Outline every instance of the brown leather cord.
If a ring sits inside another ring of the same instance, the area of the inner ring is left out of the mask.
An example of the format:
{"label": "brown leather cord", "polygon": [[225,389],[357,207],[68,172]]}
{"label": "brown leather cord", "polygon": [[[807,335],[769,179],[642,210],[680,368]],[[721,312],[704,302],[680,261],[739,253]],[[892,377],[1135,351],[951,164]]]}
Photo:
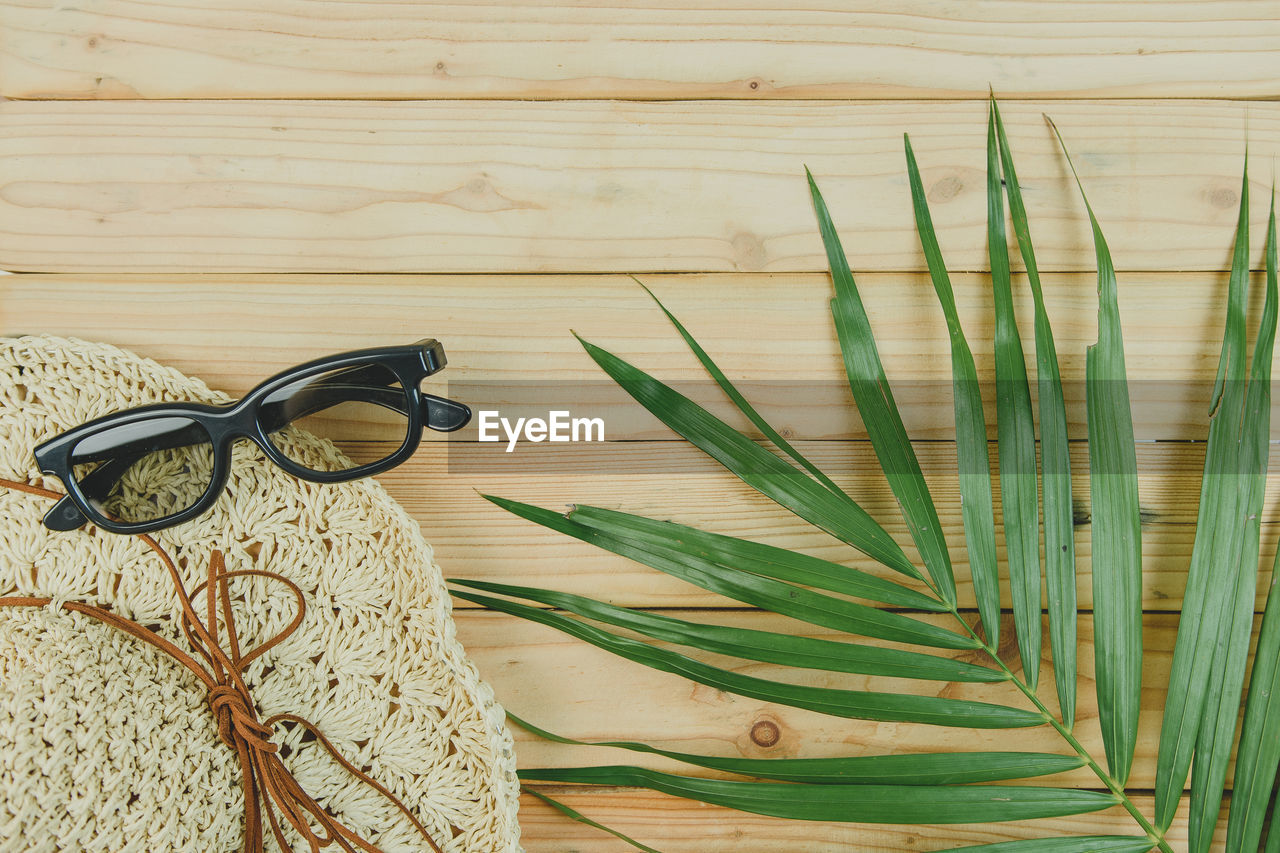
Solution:
{"label": "brown leather cord", "polygon": [[[103,608],[82,602],[61,602],[61,608],[94,618],[162,651],[194,674],[204,685],[220,739],[236,753],[242,770],[245,811],[244,853],[260,853],[264,850],[263,811],[281,850],[291,850],[280,823],[280,815],[306,842],[313,853],[334,843],[347,853],[383,853],[379,848],[361,837],[330,815],[300,785],[279,757],[280,746],[271,739],[279,722],[302,726],[344,769],[391,801],[409,820],[436,853],[444,853],[427,830],[397,796],[343,757],[312,723],[294,714],[280,713],[261,721],[243,674],[248,665],[292,635],[303,622],[306,601],[300,587],[282,575],[266,570],[227,571],[221,551],[212,551],[207,579],[188,593],[173,560],[152,537],[141,533],[138,537],[158,556],[172,579],[182,610],[182,629],[190,646],[203,662],[142,625]],[[235,577],[259,576],[288,586],[297,601],[296,614],[285,628],[257,647],[242,654],[233,616],[228,582]],[[64,496],[42,488],[0,478],[0,486],[54,500]],[[45,607],[52,599],[39,597],[0,597],[0,606]],[[207,618],[202,622],[191,601],[204,592]],[[226,647],[218,641],[225,627]]]}

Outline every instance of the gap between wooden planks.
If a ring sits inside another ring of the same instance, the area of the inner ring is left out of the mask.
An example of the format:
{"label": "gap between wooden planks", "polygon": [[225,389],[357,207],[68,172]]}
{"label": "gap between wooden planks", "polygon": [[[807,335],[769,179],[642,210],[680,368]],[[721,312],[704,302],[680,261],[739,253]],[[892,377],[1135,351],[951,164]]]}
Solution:
{"label": "gap between wooden planks", "polygon": [[[561,785],[536,786],[596,820],[669,853],[903,853],[907,851],[936,851],[962,846],[1051,837],[1090,834],[1141,835],[1132,817],[1119,808],[1087,815],[1006,823],[945,826],[904,826],[787,821],[745,814],[719,807],[676,799],[641,789],[590,789]],[[583,851],[594,853],[634,853],[634,848],[595,829],[577,824],[526,794],[521,800],[522,841],[528,853],[561,853]],[[1168,836],[1175,849],[1185,849],[1187,804],[1184,800]],[[1226,820],[1219,821],[1213,849],[1224,849]],[[1152,797],[1135,796],[1135,802],[1145,815],[1153,812]]]}
{"label": "gap between wooden planks", "polygon": [[50,5],[39,0],[6,0],[0,8],[0,95],[22,98],[717,98],[881,98],[983,96],[990,85],[1004,97],[1273,97],[1279,94],[1280,27],[1270,3],[1206,0],[1173,4],[1038,2],[948,5],[924,0],[863,0],[855,4],[791,4],[705,0],[680,4],[651,0],[624,3],[442,2],[427,1],[316,5],[288,0],[269,0],[244,9],[140,0],[103,6]]}
{"label": "gap between wooden planks", "polygon": [[[460,611],[455,614],[460,640],[503,706],[523,719],[557,734],[585,741],[637,740],[677,752],[747,758],[835,757],[953,750],[961,731],[965,750],[1071,753],[1062,738],[1049,726],[1021,729],[972,729],[843,719],[727,693],[623,659],[547,627],[491,612]],[[715,655],[661,643],[685,655],[743,675],[817,687],[894,692],[1029,707],[1025,698],[1009,684],[955,684],[803,670]],[[1147,614],[1144,618],[1143,686],[1138,742],[1129,790],[1153,789],[1160,728],[1177,623],[1174,614]],[[694,776],[731,777],[662,758],[618,749],[552,744],[512,724],[521,767],[633,764]],[[1092,615],[1081,614],[1077,649],[1078,691],[1076,734],[1092,755],[1103,755],[1095,695]],[[697,621],[899,648],[897,644],[859,638],[760,611],[674,612],[666,614]],[[1096,788],[1102,785],[1088,769],[1032,779],[1033,784]],[[1037,694],[1056,713],[1057,703],[1047,635]],[[1011,614],[1005,613],[1001,630],[1000,657],[1015,671],[1020,670]],[[908,647],[912,650],[953,657],[988,666],[986,654]],[[763,747],[751,737],[753,729],[761,721],[776,728],[777,744]],[[918,618],[951,629],[960,629],[952,615],[919,614]],[[575,585],[571,590],[595,597],[595,591]],[[976,625],[977,613],[965,612],[965,619]]]}
{"label": "gap between wooden planks", "polygon": [[[39,271],[537,272],[816,271],[826,266],[803,175],[806,164],[820,180],[856,271],[923,269],[905,178],[902,133],[911,132],[948,264],[955,270],[985,270],[985,101],[911,102],[716,102],[115,102],[11,102],[0,104],[0,269]],[[1087,270],[1095,263],[1087,217],[1042,112],[1051,111],[1073,151],[1120,270],[1220,269],[1228,264],[1247,132],[1256,165],[1280,153],[1280,103],[1180,101],[1011,102],[1004,111],[1042,268]],[[1264,223],[1268,182],[1255,165],[1254,222]]]}
{"label": "gap between wooden planks", "polygon": [[[0,334],[45,332],[109,342],[161,361],[237,395],[275,371],[336,351],[437,337],[444,343],[451,364],[427,386],[457,395],[475,407],[503,408],[524,400],[524,415],[551,404],[606,418],[607,439],[670,439],[676,436],[618,390],[575,341],[574,331],[690,394],[736,425],[754,431],[729,405],[656,305],[627,276],[229,276],[18,275],[0,279]],[[721,274],[643,278],[776,427],[793,439],[864,438],[865,433],[852,404],[828,308],[832,285],[825,274]],[[1220,272],[1122,274],[1120,300],[1137,436],[1141,439],[1204,439],[1222,332],[1227,275]],[[857,278],[885,366],[913,439],[951,439],[954,435],[950,358],[946,326],[927,275],[868,273]],[[1096,339],[1096,275],[1047,274],[1044,286],[1062,369],[1072,437],[1084,438],[1084,349]],[[956,299],[987,395],[989,435],[994,436],[991,292],[987,275],[958,274],[953,277]],[[1013,289],[1029,366],[1035,363],[1030,291],[1020,275]],[[1250,323],[1255,324],[1261,298],[1254,298]],[[1256,275],[1252,295],[1261,295],[1261,275]],[[472,428],[456,437],[475,438]]]}

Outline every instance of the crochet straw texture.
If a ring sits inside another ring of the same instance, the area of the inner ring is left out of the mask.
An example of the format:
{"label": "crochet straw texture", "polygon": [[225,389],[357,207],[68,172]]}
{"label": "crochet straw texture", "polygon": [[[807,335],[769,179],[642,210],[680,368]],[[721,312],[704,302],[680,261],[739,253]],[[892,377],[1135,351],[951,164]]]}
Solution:
{"label": "crochet straw texture", "polygon": [[[306,620],[286,642],[250,665],[246,679],[263,716],[290,711],[311,720],[348,759],[400,797],[450,853],[515,853],[520,850],[513,748],[502,711],[457,642],[444,581],[418,526],[374,480],[324,485],[298,481],[271,464],[255,446],[239,442],[226,490],[210,513],[155,537],[179,564],[189,590],[202,580],[212,549],[223,550],[230,570],[260,568],[286,575],[306,593]],[[168,656],[88,617],[50,608],[0,608],[0,851],[238,851],[244,838],[241,774],[234,752],[219,740],[201,683]],[[227,397],[178,372],[108,345],[42,336],[0,339],[0,476],[62,490],[61,484],[34,469],[33,446],[83,421],[132,406],[167,401],[227,402]],[[159,562],[139,540],[94,529],[52,534],[40,525],[49,500],[0,489],[0,594],[93,602],[146,625],[183,648],[176,596]],[[275,730],[287,764],[302,786],[338,819],[386,852],[425,850],[425,842],[385,798],[347,773],[298,727]],[[295,613],[292,593],[259,577],[232,580],[233,607],[243,646],[252,647],[281,629]],[[328,443],[301,433],[294,451],[322,458],[337,452]]]}

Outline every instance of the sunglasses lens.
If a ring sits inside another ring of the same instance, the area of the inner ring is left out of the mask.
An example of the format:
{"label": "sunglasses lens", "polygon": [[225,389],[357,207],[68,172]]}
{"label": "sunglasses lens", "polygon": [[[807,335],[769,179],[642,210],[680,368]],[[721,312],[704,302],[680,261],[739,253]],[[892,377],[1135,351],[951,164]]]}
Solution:
{"label": "sunglasses lens", "polygon": [[161,521],[194,506],[210,487],[214,469],[214,448],[207,431],[198,422],[186,417],[157,417],[124,424],[91,435],[77,443],[71,454],[71,471],[80,489],[94,507],[106,517],[130,524]]}
{"label": "sunglasses lens", "polygon": [[259,422],[272,444],[287,458],[307,469],[330,472],[347,470],[385,460],[402,447],[408,433],[411,399],[395,372],[380,364],[370,363],[341,369],[291,382],[266,396],[259,408]]}

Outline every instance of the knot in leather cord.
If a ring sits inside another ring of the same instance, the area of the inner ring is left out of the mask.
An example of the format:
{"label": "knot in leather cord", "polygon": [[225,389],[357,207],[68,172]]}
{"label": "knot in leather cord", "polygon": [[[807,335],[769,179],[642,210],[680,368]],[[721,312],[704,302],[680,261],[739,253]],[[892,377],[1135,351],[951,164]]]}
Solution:
{"label": "knot in leather cord", "polygon": [[209,691],[208,700],[218,726],[219,736],[227,746],[235,748],[236,740],[244,741],[250,748],[270,752],[278,752],[279,746],[270,740],[273,731],[258,720],[251,698],[230,684],[220,684]]}
{"label": "knot in leather cord", "polygon": [[[151,537],[141,533],[138,537],[159,557],[171,578],[182,609],[181,627],[189,645],[200,659],[142,625],[96,605],[73,601],[61,603],[64,610],[81,613],[118,629],[162,651],[193,673],[204,685],[220,739],[236,753],[241,766],[245,808],[245,853],[260,853],[264,850],[263,811],[281,850],[293,850],[283,831],[280,816],[315,853],[332,844],[347,852],[383,853],[380,849],[353,832],[322,808],[300,785],[280,758],[280,746],[272,739],[278,723],[300,725],[348,772],[383,795],[404,814],[435,853],[444,851],[402,801],[344,757],[315,726],[300,716],[284,712],[261,721],[243,674],[250,663],[292,635],[304,621],[305,599],[300,587],[282,575],[259,569],[227,571],[221,551],[211,553],[206,580],[188,593],[172,558]],[[236,577],[259,576],[285,585],[293,593],[297,606],[294,616],[284,628],[257,647],[242,654],[233,615],[229,581]],[[55,500],[63,495],[31,485],[0,478],[0,486]],[[52,599],[37,597],[0,597],[0,606],[47,606]],[[207,612],[203,621],[191,601],[204,592]]]}

